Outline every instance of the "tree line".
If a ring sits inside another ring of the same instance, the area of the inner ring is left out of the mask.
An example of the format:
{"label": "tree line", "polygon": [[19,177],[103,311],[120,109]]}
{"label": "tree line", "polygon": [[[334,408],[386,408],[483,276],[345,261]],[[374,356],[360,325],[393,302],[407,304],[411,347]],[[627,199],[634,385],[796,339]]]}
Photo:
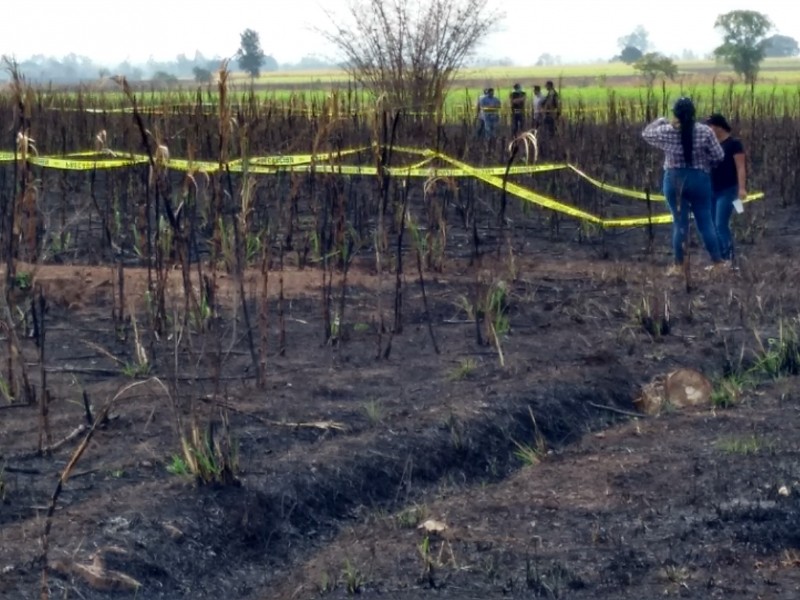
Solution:
{"label": "tree line", "polygon": [[[747,84],[754,85],[758,76],[764,58],[786,58],[800,56],[800,46],[797,40],[789,36],[773,33],[776,25],[765,15],[753,10],[735,10],[718,16],[714,25],[715,29],[721,33],[723,38],[722,43],[706,58],[714,59],[729,65]],[[674,62],[676,57],[669,57],[654,51],[647,30],[639,24],[630,34],[618,38],[619,54],[612,58],[611,62],[623,62],[633,65],[650,85],[659,76],[674,78],[679,70]],[[684,51],[683,60],[692,60],[698,58],[693,55],[687,56],[688,51]]]}
{"label": "tree line", "polygon": [[[130,82],[143,81],[156,81],[164,83],[176,83],[180,80],[194,80],[201,83],[209,82],[225,57],[214,55],[208,56],[197,50],[193,57],[182,53],[170,60],[159,60],[151,59],[142,63],[135,63],[127,60],[116,64],[101,63],[88,57],[71,53],[61,57],[49,56],[38,54],[17,62],[20,71],[31,81],[65,85],[96,80],[112,75],[125,76]],[[259,72],[271,72],[279,69],[290,70],[320,70],[338,67],[335,63],[315,56],[305,56],[295,63],[279,63],[273,56],[261,52],[258,67]],[[9,73],[0,70],[0,80],[8,79]]]}
{"label": "tree line", "polygon": [[[338,51],[344,62],[337,64],[312,56],[305,57],[293,65],[281,65],[263,50],[259,34],[248,28],[240,34],[239,46],[233,57],[241,70],[256,78],[263,72],[285,69],[320,69],[342,67],[368,90],[393,105],[434,108],[441,103],[458,70],[474,59],[475,51],[503,18],[503,13],[490,8],[488,0],[350,0],[348,12],[338,18],[329,13],[331,28],[317,30]],[[65,83],[90,80],[113,74],[125,76],[130,81],[149,80],[170,83],[191,78],[200,83],[210,82],[223,57],[207,57],[197,51],[192,59],[182,54],[172,61],[150,61],[138,65],[124,62],[112,68],[97,64],[88,58],[71,54],[60,60],[39,55],[18,63],[20,69],[31,80]],[[797,56],[800,52],[797,41],[790,37],[774,33],[776,27],[765,14],[748,10],[736,10],[718,16],[714,26],[722,35],[722,44],[714,50],[713,57],[727,64],[750,85],[755,83],[763,58],[773,56]],[[673,58],[653,51],[647,31],[641,26],[618,40],[620,53],[611,60],[632,64],[651,85],[658,76],[674,78],[678,70]],[[536,64],[552,65],[561,63],[558,57],[542,54]],[[683,59],[697,58],[687,49]]]}

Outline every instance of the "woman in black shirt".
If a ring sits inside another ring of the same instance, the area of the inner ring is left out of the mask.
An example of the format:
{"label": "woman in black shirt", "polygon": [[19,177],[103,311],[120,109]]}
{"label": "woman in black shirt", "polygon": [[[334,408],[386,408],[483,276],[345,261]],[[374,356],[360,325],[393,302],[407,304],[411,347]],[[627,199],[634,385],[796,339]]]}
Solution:
{"label": "woman in black shirt", "polygon": [[747,197],[745,153],[742,142],[737,138],[731,135],[731,127],[723,115],[719,114],[713,114],[705,121],[714,132],[724,151],[725,156],[722,161],[713,168],[711,175],[714,199],[712,210],[723,259],[728,261],[732,259],[733,251],[733,243],[730,225],[730,220],[736,201],[740,202]]}

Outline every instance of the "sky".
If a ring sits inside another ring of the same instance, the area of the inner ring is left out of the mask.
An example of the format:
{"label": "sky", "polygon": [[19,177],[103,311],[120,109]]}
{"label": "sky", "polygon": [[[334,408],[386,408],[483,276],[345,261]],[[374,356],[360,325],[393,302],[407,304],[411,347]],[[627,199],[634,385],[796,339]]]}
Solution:
{"label": "sky", "polygon": [[[0,53],[23,60],[37,53],[60,58],[71,53],[87,56],[99,64],[114,66],[125,60],[140,64],[152,56],[158,60],[174,59],[181,52],[192,58],[197,49],[206,56],[232,56],[238,46],[240,32],[250,27],[259,33],[264,51],[283,63],[293,63],[307,54],[336,59],[335,52],[313,28],[331,24],[322,7],[335,13],[345,10],[349,0],[223,0],[138,0],[132,3],[104,0],[27,0],[16,7],[31,17],[0,18]],[[506,14],[499,31],[488,38],[479,52],[481,56],[495,58],[509,57],[518,65],[533,64],[542,53],[560,56],[563,62],[583,62],[609,58],[618,52],[617,39],[641,24],[648,30],[655,49],[666,54],[680,54],[687,48],[702,56],[720,43],[713,26],[717,15],[734,9],[754,9],[770,16],[778,32],[800,40],[800,19],[790,0],[674,0],[656,5],[648,0],[561,0],[551,3],[533,0],[489,0]]]}

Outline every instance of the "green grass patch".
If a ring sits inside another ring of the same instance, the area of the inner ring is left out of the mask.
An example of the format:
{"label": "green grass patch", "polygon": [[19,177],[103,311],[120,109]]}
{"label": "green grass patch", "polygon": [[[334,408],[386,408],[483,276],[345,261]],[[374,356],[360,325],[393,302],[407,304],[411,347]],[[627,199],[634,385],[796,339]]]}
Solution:
{"label": "green grass patch", "polygon": [[[587,65],[568,65],[545,67],[498,67],[465,69],[459,72],[447,98],[447,109],[468,105],[472,109],[483,87],[494,86],[500,98],[506,100],[514,83],[520,82],[529,93],[534,84],[543,85],[546,80],[557,81],[564,103],[569,104],[607,105],[612,93],[618,101],[637,100],[647,97],[648,92],[643,80],[632,66],[621,63],[599,63]],[[371,103],[370,96],[359,89],[344,70],[280,71],[264,74],[254,80],[240,73],[233,74],[230,81],[230,93],[234,102],[244,101],[252,88],[259,102],[306,103],[326,101],[335,90],[346,101],[362,105]],[[720,94],[749,94],[750,90],[725,66],[710,61],[678,62],[679,74],[675,80],[656,85],[655,93],[673,99],[684,94],[708,98]],[[156,89],[146,83],[139,83],[138,100],[143,107],[188,107],[197,105],[199,89],[203,103],[215,104],[218,98],[215,85],[183,80],[173,89]],[[800,96],[800,59],[769,59],[764,62],[755,95],[763,96],[788,94],[796,99]],[[127,102],[119,88],[113,82],[105,82],[102,88],[85,88],[80,92],[83,105],[92,108],[109,108],[126,106]],[[42,92],[42,100],[68,104],[76,102],[79,92]]]}
{"label": "green grass patch", "polygon": [[477,370],[478,366],[477,361],[471,358],[464,358],[459,361],[459,365],[449,373],[448,379],[451,381],[455,381],[462,380],[468,377]]}
{"label": "green grass patch", "polygon": [[[547,80],[579,78],[605,78],[638,77],[638,72],[630,65],[619,62],[600,62],[589,64],[577,64],[546,66],[500,66],[462,69],[456,76],[456,82],[485,80],[487,84],[496,84],[506,82],[518,82],[531,86],[535,83],[543,84]],[[347,83],[349,79],[348,75],[344,70],[336,69],[327,70],[283,71],[264,73],[252,83],[259,85],[306,85],[313,84],[328,85],[332,83]],[[763,80],[784,79],[800,83],[800,59],[796,58],[767,59],[763,62],[760,76]],[[719,78],[735,78],[735,74],[726,65],[711,61],[676,61],[680,76],[695,75],[711,76],[715,75]],[[232,78],[232,83],[249,85],[251,81],[247,75],[235,74]]]}
{"label": "green grass patch", "polygon": [[718,440],[715,444],[716,448],[725,453],[741,455],[754,455],[766,451],[770,451],[774,448],[774,443],[760,436],[753,434],[742,437],[729,437]]}

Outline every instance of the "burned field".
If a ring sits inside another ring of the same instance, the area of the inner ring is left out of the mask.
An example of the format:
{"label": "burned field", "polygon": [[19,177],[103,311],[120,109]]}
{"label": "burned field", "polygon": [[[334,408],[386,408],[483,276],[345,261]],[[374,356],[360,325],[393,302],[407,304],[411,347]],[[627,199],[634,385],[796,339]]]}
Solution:
{"label": "burned field", "polygon": [[[220,106],[219,114],[173,110],[138,115],[85,113],[29,92],[23,114],[9,100],[1,106],[3,122],[19,119],[18,155],[63,155],[93,149],[102,160],[151,151],[147,164],[76,172],[30,161],[5,162],[0,173],[4,204],[3,404],[0,408],[0,594],[8,598],[61,597],[231,598],[442,597],[640,598],[663,594],[694,598],[796,597],[800,583],[800,491],[797,448],[800,305],[793,283],[798,280],[797,137],[791,116],[726,100],[751,153],[752,189],[767,192],[736,220],[738,270],[721,277],[705,274],[702,250],[693,246],[687,277],[667,278],[669,226],[601,227],[537,206],[464,174],[408,178],[382,168],[414,165],[403,147],[434,148],[470,166],[506,166],[507,141],[477,145],[467,123],[441,126],[410,118],[361,119],[280,117],[254,102]],[[590,115],[567,123],[558,140],[542,148],[543,164],[567,160],[601,181],[637,190],[656,189],[660,161],[639,142],[640,127],[614,106],[601,122]],[[648,203],[608,193],[565,170],[508,176],[507,180],[606,219],[648,215]],[[633,402],[643,384],[680,366],[701,370],[715,385],[709,405],[637,417]],[[177,157],[222,164],[249,157],[310,153],[334,153],[314,170],[196,169],[171,166]],[[337,172],[335,165],[363,166],[364,174]]]}

